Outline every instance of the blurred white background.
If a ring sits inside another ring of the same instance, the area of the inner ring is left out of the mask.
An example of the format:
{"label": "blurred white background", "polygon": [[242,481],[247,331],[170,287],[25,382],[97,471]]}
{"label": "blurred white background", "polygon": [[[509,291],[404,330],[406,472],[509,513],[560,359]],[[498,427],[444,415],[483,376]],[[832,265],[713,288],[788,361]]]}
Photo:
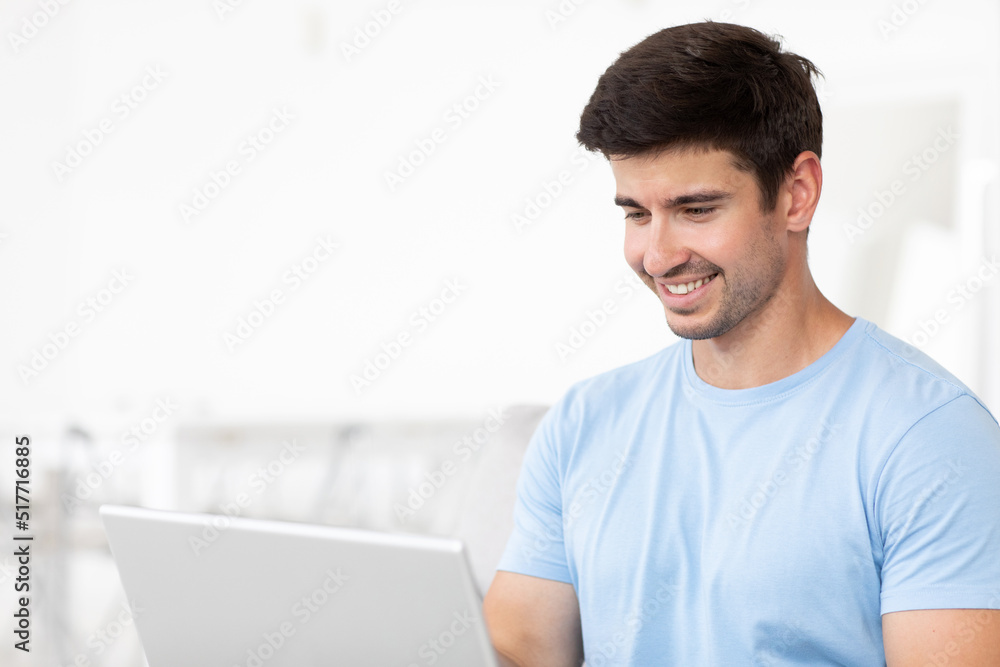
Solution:
{"label": "blurred white background", "polygon": [[[996,2],[724,0],[680,4],[633,0],[304,2],[295,0],[177,0],[166,2],[7,0],[2,10],[0,209],[0,436],[32,435],[38,506],[61,531],[50,545],[53,564],[42,585],[64,609],[40,629],[44,665],[84,655],[95,664],[136,664],[134,642],[97,655],[85,639],[115,616],[113,594],[95,610],[80,578],[115,583],[93,512],[98,500],[208,509],[221,497],[217,473],[265,441],[276,447],[292,432],[346,442],[345,423],[442,424],[445,443],[483,423],[489,410],[518,403],[551,404],[574,381],[649,355],[673,341],[655,297],[639,286],[621,257],[622,225],[607,164],[574,144],[578,118],[599,76],[620,52],[661,27],[708,18],[743,23],[782,37],[787,48],[814,61],[826,75],[819,88],[825,117],[824,194],[810,234],[810,261],[820,288],[847,313],[864,317],[931,354],[1000,412],[1000,270],[992,264],[1000,247],[1000,7]],[[315,491],[336,478],[317,474],[305,494],[269,505],[264,515],[394,527],[336,510],[346,496]],[[101,461],[129,444],[130,429],[139,444],[81,510],[57,499]],[[404,477],[383,477],[365,493],[382,504]],[[0,540],[9,540],[12,498],[3,492]],[[8,489],[14,455],[3,454],[0,478]],[[4,569],[0,611],[14,596]],[[615,312],[602,318],[593,315],[610,298]],[[390,447],[374,457],[399,462]]]}

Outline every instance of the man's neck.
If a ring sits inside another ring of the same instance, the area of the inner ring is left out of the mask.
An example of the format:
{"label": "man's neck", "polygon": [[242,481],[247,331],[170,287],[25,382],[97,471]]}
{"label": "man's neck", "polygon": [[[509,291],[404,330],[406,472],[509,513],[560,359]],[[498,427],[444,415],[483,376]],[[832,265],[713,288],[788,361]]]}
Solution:
{"label": "man's neck", "polygon": [[692,349],[695,372],[706,382],[722,389],[744,389],[771,383],[800,371],[818,359],[836,344],[855,320],[841,311],[822,295],[807,272],[798,285],[783,284],[769,302],[759,311],[749,316],[727,333],[715,338],[692,341]]}

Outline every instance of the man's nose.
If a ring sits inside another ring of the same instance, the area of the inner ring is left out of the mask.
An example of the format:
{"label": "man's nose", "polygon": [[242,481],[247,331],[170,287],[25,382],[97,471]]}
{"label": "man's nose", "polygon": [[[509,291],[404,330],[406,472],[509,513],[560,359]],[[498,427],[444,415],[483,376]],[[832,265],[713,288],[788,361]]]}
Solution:
{"label": "man's nose", "polygon": [[669,219],[654,217],[650,222],[648,238],[643,260],[643,267],[650,276],[658,277],[663,275],[673,268],[687,262],[690,258],[690,252],[682,243],[674,229],[672,231]]}

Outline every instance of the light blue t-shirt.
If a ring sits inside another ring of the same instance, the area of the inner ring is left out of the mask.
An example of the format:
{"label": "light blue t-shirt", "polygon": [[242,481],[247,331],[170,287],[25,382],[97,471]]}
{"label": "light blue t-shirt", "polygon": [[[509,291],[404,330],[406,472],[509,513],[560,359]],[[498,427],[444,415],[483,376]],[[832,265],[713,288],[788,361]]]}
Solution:
{"label": "light blue t-shirt", "polygon": [[880,614],[922,608],[1000,608],[1000,427],[971,390],[928,357],[859,317],[837,345],[806,369],[773,383],[744,390],[723,390],[706,383],[694,372],[690,340],[682,341],[649,358],[577,383],[545,416],[530,442],[518,484],[514,529],[498,569],[572,583],[578,595],[587,665],[884,665]]}

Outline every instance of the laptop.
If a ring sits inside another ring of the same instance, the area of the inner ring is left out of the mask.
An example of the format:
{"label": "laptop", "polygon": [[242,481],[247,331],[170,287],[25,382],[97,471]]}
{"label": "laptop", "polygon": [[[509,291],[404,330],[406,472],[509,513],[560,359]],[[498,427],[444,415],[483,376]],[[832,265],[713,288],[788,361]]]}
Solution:
{"label": "laptop", "polygon": [[482,603],[471,573],[462,542],[452,539],[216,515],[172,512],[132,507],[105,505],[99,510],[124,590],[134,610],[136,625],[149,667],[424,667],[498,667],[482,614]]}

